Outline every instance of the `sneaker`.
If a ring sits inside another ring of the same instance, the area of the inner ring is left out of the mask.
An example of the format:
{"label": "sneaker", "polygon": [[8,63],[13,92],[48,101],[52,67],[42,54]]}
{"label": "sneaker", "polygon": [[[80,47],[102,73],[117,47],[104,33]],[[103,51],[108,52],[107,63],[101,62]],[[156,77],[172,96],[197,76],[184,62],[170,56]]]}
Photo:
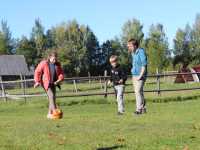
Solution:
{"label": "sneaker", "polygon": [[47,119],[53,119],[53,115],[51,114],[47,114]]}
{"label": "sneaker", "polygon": [[135,110],[134,115],[141,115],[142,113],[142,111],[136,111]]}
{"label": "sneaker", "polygon": [[142,112],[142,114],[148,113],[147,112],[146,108],[143,108],[141,112]]}
{"label": "sneaker", "polygon": [[117,115],[123,115],[123,113],[122,112],[118,112]]}

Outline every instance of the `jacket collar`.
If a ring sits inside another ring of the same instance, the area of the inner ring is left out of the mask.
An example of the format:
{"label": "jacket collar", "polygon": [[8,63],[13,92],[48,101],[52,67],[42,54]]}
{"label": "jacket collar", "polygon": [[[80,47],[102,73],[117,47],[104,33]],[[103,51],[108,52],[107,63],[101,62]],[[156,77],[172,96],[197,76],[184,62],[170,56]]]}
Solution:
{"label": "jacket collar", "polygon": [[137,48],[135,52],[133,53],[137,54],[138,53],[140,48]]}
{"label": "jacket collar", "polygon": [[115,69],[120,67],[120,64],[117,64],[116,67],[112,67],[112,69]]}

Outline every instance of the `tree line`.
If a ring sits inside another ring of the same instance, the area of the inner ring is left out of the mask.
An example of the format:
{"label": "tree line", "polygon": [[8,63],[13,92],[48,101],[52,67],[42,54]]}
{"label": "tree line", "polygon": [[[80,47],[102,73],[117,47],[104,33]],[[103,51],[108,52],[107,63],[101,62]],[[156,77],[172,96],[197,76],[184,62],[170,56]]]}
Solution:
{"label": "tree line", "polygon": [[121,35],[110,40],[108,40],[100,44],[95,34],[89,26],[80,24],[75,20],[64,22],[45,30],[40,19],[36,19],[29,37],[23,36],[18,39],[13,38],[10,28],[5,20],[1,20],[0,37],[0,55],[6,54],[13,55],[17,54],[24,55],[28,66],[35,66],[46,56],[49,51],[54,50],[58,52],[58,56],[63,66],[65,74],[69,77],[72,76],[87,76],[89,72],[92,75],[102,75],[104,71],[109,69],[109,57],[113,54],[118,54],[121,65],[128,71],[130,71],[131,65],[131,58],[126,46],[128,39],[134,38],[140,41],[141,47],[145,48],[148,58],[148,71],[153,74],[157,71],[162,72],[163,70],[177,68],[181,66],[194,65],[200,64],[200,14],[197,14],[194,23],[192,27],[187,23],[184,29],[178,28],[176,34],[173,40],[173,48],[169,49],[169,43],[163,25],[159,23],[150,25],[148,35],[144,38],[143,25],[138,19],[133,18],[124,23],[121,30]]}

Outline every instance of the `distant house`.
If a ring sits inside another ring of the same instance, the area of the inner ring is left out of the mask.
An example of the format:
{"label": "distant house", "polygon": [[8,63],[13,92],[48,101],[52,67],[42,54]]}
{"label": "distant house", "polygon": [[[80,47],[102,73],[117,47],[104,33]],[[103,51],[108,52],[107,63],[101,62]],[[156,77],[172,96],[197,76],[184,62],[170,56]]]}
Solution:
{"label": "distant house", "polygon": [[33,72],[31,71],[29,71],[27,64],[23,55],[0,55],[0,74],[1,78],[3,76],[21,76],[19,75],[25,76],[29,76],[33,75]]}
{"label": "distant house", "polygon": [[[25,77],[29,77],[33,75],[33,71],[29,71],[27,64],[23,55],[0,55],[0,92],[0,96],[5,96],[6,94],[5,89],[9,88],[13,88],[20,85],[6,83],[2,84],[2,81],[14,80],[19,79],[25,79]],[[23,83],[21,83],[21,87],[28,86],[29,86],[29,84]]]}
{"label": "distant house", "polygon": [[[176,77],[174,82],[176,83],[180,83],[193,82],[200,82],[200,74],[184,74],[182,75],[178,74]],[[196,67],[189,68],[185,67],[180,69],[178,73],[192,73],[200,72],[200,66],[194,66]]]}
{"label": "distant house", "polygon": [[[29,71],[27,64],[23,55],[0,55],[0,82],[2,81],[17,80],[21,79],[32,78],[33,74],[33,71]],[[13,88],[18,85],[14,84],[0,84],[0,91],[3,87],[1,86],[4,86],[6,88]],[[26,86],[29,86],[33,83],[26,83]]]}

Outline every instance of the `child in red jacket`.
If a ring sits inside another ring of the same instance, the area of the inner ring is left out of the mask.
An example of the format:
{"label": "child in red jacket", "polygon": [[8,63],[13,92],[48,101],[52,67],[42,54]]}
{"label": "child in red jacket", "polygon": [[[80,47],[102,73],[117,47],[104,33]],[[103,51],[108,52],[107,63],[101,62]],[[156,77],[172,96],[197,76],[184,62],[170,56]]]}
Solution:
{"label": "child in red jacket", "polygon": [[54,113],[57,113],[56,98],[56,86],[59,86],[59,83],[64,80],[64,75],[63,71],[59,62],[57,62],[57,54],[56,52],[52,52],[50,53],[49,54],[47,60],[44,60],[39,63],[35,70],[34,79],[35,81],[34,88],[38,87],[40,85],[44,88],[48,96],[49,104],[49,108],[47,118],[52,119],[55,117]]}

